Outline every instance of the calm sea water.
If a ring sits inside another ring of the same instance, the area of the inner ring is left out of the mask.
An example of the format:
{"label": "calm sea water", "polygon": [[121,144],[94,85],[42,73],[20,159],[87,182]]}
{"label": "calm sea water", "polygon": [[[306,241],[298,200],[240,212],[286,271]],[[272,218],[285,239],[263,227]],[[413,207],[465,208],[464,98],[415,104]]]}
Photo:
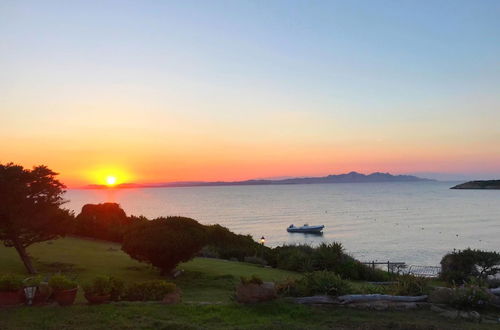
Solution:
{"label": "calm sea water", "polygon": [[[274,246],[286,243],[299,243],[316,244],[335,241],[341,242],[349,253],[363,261],[399,261],[421,265],[437,265],[444,254],[449,251],[468,247],[500,251],[500,190],[449,190],[454,183],[444,182],[422,182],[418,183],[371,183],[209,187],[160,188],[109,190],[69,190],[66,197],[71,201],[66,206],[78,213],[85,203],[117,202],[130,214],[151,217],[181,215],[191,217],[205,224],[219,223],[238,233],[251,234],[255,239],[266,238],[266,245]],[[326,226],[323,236],[286,233],[286,229],[290,224],[301,225],[305,223]]]}

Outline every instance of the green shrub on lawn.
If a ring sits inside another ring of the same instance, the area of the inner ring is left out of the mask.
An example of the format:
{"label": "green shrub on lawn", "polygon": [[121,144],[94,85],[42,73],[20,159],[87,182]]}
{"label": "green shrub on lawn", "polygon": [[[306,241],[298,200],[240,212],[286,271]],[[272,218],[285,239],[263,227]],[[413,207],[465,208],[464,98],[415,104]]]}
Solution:
{"label": "green shrub on lawn", "polygon": [[92,280],[88,282],[87,282],[83,285],[83,289],[86,294],[101,296],[103,296],[110,295],[111,291],[111,285],[110,278],[107,276],[97,276]]}
{"label": "green shrub on lawn", "polygon": [[350,283],[348,281],[344,280],[338,275],[332,272],[326,271],[317,271],[305,274],[297,283],[298,287],[298,291],[302,294],[307,296],[312,295],[321,294],[334,296],[338,296],[346,294],[352,292],[353,290]]}
{"label": "green shrub on lawn", "polygon": [[66,276],[57,274],[51,277],[48,283],[51,288],[56,291],[59,290],[68,290],[72,289],[77,288],[78,284],[74,281],[67,278]]}
{"label": "green shrub on lawn", "polygon": [[0,291],[15,291],[19,290],[23,287],[23,283],[21,278],[15,275],[9,274],[1,276],[0,277]]}
{"label": "green shrub on lawn", "polygon": [[240,280],[243,285],[248,284],[255,284],[259,285],[263,284],[263,280],[259,277],[255,275],[253,275],[249,278],[243,277],[245,276],[240,277]]}
{"label": "green shrub on lawn", "polygon": [[137,282],[128,284],[125,288],[123,300],[134,301],[159,301],[163,299],[167,294],[172,293],[176,291],[176,285],[172,283],[166,281],[160,280],[151,280],[149,281]]}
{"label": "green shrub on lawn", "polygon": [[429,281],[427,278],[414,276],[413,275],[405,274],[406,275],[401,275],[396,279],[396,283],[393,288],[393,292],[395,295],[410,296],[418,296],[427,294],[429,290]]}
{"label": "green shrub on lawn", "polygon": [[493,296],[486,288],[475,283],[466,283],[461,287],[455,288],[453,291],[452,299],[450,303],[453,307],[460,309],[481,309],[486,307],[492,300]]}

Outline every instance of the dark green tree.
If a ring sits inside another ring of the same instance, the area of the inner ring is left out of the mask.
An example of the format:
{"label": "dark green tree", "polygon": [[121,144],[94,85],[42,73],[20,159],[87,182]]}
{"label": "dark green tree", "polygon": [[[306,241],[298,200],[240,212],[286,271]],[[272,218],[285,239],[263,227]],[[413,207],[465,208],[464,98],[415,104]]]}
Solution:
{"label": "dark green tree", "polygon": [[205,227],[193,219],[182,217],[162,217],[149,221],[141,221],[132,225],[125,235],[122,244],[122,250],[138,261],[149,263],[160,269],[161,274],[165,274],[174,269],[180,262],[184,262],[193,258],[202,248],[207,242],[207,236]]}
{"label": "dark green tree", "polygon": [[55,178],[57,174],[45,166],[38,166],[31,169],[26,169],[19,165],[9,163],[4,165],[0,163],[0,240],[6,246],[15,248],[29,273],[36,273],[35,269],[27,252],[26,248],[32,244],[57,238],[63,236],[71,227],[72,214],[67,210],[60,208],[64,201],[63,196],[65,186]]}

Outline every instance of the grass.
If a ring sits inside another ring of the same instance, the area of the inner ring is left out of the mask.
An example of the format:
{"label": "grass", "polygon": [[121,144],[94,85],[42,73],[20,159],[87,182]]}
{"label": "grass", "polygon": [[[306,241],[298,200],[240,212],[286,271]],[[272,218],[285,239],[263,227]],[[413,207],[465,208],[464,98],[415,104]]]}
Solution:
{"label": "grass", "polygon": [[[267,281],[298,277],[297,273],[263,267],[251,264],[212,259],[197,258],[178,267],[186,272],[174,281],[183,291],[183,304],[168,306],[160,304],[123,302],[97,306],[87,306],[81,291],[76,305],[64,308],[57,306],[0,308],[0,329],[198,329],[329,329],[333,328],[348,329],[488,329],[486,325],[446,320],[429,311],[395,312],[360,311],[341,307],[328,307],[322,308],[297,305],[283,300],[258,305],[240,305],[233,302],[231,298],[240,276],[256,275]],[[158,271],[146,265],[137,262],[121,251],[118,244],[99,241],[66,238],[50,242],[39,243],[29,248],[29,252],[36,260],[35,264],[42,273],[53,273],[61,269],[70,273],[81,283],[97,275],[112,275],[127,281],[134,281],[161,278]],[[0,251],[0,273],[15,273],[25,276],[25,270],[14,249],[1,246]]]}

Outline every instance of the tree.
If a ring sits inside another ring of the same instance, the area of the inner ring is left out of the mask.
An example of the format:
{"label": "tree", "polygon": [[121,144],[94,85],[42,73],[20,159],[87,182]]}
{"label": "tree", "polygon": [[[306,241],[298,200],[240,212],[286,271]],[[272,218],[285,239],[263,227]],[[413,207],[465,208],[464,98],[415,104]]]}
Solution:
{"label": "tree", "polygon": [[124,233],[128,227],[134,220],[134,218],[128,217],[123,209],[116,203],[104,203],[100,204],[87,204],[83,206],[80,214],[78,214],[75,220],[75,234],[79,236],[89,237],[116,242],[122,242]]}
{"label": "tree", "polygon": [[165,274],[175,268],[178,263],[187,261],[191,259],[200,251],[207,241],[207,237],[205,227],[193,219],[182,217],[162,217],[149,221],[141,221],[132,225],[125,235],[122,244],[122,250],[138,261],[149,263],[160,269],[161,274]]}
{"label": "tree", "polygon": [[36,272],[26,249],[31,244],[54,239],[64,235],[70,228],[72,214],[68,210],[62,209],[61,205],[65,202],[62,197],[65,186],[55,178],[57,174],[45,166],[38,166],[30,170],[12,163],[0,164],[0,239],[6,247],[15,247],[28,272],[32,274]]}
{"label": "tree", "polygon": [[441,278],[447,282],[461,284],[468,280],[472,277],[484,280],[488,278],[488,276],[497,274],[500,270],[500,252],[476,250],[469,248],[464,250],[455,251],[444,256],[441,261],[442,270],[441,273]]}

